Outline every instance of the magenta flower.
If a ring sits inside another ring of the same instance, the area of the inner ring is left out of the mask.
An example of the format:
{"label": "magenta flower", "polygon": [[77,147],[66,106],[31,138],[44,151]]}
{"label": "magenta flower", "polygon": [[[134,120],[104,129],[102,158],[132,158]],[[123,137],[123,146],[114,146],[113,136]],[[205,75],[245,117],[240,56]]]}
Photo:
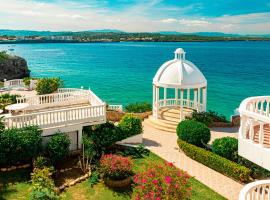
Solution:
{"label": "magenta flower", "polygon": [[170,182],[172,181],[170,176],[165,176],[165,182],[168,184],[172,183]]}
{"label": "magenta flower", "polygon": [[158,181],[156,180],[151,181],[155,184],[158,184]]}

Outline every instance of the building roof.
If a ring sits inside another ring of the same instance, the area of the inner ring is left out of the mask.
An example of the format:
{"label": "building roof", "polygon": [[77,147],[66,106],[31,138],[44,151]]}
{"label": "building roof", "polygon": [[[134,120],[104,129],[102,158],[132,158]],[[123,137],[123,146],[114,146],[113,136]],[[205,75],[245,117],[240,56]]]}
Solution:
{"label": "building roof", "polygon": [[185,53],[183,49],[182,48],[178,48],[175,52],[175,59],[166,62],[160,67],[155,76],[153,80],[153,84],[157,86],[163,87],[174,88],[184,88],[182,89],[195,88],[206,87],[207,85],[207,81],[201,71],[191,62],[185,59]]}

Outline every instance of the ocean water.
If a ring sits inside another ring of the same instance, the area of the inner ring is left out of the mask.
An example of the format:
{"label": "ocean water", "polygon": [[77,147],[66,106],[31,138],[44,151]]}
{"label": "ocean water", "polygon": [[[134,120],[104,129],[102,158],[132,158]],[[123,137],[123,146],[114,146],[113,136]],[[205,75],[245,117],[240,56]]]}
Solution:
{"label": "ocean water", "polygon": [[[208,81],[208,109],[217,111],[224,114],[229,117],[239,105],[243,99],[250,96],[265,95],[270,95],[270,42],[189,42],[167,43],[122,42],[122,43],[54,44],[16,44],[11,47],[15,49],[14,53],[23,57],[27,60],[32,76],[36,77],[53,76],[61,77],[64,81],[66,87],[81,87],[90,88],[100,97],[105,101],[111,104],[121,104],[125,105],[130,102],[145,101],[152,102],[152,80],[159,67],[167,60],[173,59],[173,53],[175,49],[180,47],[185,49],[186,53],[186,58],[196,64],[203,73]],[[0,50],[4,50],[8,49],[10,45],[0,45]]]}

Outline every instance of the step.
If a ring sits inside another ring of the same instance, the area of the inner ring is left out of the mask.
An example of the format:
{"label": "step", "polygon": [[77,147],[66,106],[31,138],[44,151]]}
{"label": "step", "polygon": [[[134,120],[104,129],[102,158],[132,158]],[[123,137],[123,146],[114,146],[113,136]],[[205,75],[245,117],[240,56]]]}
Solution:
{"label": "step", "polygon": [[159,118],[158,121],[152,116],[149,116],[149,119],[152,121],[154,121],[154,123],[160,123],[166,125],[171,125],[175,127],[178,125],[179,121],[180,120],[176,121],[173,121],[162,119]]}
{"label": "step", "polygon": [[170,132],[174,132],[175,134],[176,130],[176,126],[168,125],[170,124],[165,124],[161,122],[157,122],[156,120],[152,120],[149,118],[145,120],[145,124],[146,123],[151,126],[159,130]]}

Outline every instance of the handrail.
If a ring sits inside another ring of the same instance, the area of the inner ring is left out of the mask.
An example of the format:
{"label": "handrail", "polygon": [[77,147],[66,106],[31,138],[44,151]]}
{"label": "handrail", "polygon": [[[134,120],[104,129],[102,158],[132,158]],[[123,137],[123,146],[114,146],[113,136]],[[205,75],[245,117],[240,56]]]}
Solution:
{"label": "handrail", "polygon": [[270,200],[270,180],[261,180],[259,181],[253,182],[246,185],[240,192],[239,196],[239,200],[255,200],[259,199],[266,200]]}
{"label": "handrail", "polygon": [[9,87],[24,87],[25,85],[23,81],[23,79],[14,79],[12,80],[4,80],[4,87],[8,88]]}
{"label": "handrail", "polygon": [[106,113],[106,109],[105,105],[100,105],[96,106],[89,106],[72,108],[47,111],[33,113],[15,116],[8,116],[4,118],[5,127],[10,128],[14,127],[19,128],[29,125],[37,125],[43,128],[59,125],[66,125],[70,122],[74,122],[72,123],[78,122],[82,123],[83,122],[89,122],[90,117],[91,118],[98,118],[103,121],[107,119],[105,119]]}
{"label": "handrail", "polygon": [[195,110],[199,109],[197,110],[199,111],[204,111],[205,109],[204,110],[204,105],[200,103],[195,104],[194,101],[190,100],[182,99],[184,100],[178,99],[163,99],[158,101],[158,104],[160,108],[164,107],[177,106],[181,106],[181,102],[182,103],[184,108],[187,108]]}

